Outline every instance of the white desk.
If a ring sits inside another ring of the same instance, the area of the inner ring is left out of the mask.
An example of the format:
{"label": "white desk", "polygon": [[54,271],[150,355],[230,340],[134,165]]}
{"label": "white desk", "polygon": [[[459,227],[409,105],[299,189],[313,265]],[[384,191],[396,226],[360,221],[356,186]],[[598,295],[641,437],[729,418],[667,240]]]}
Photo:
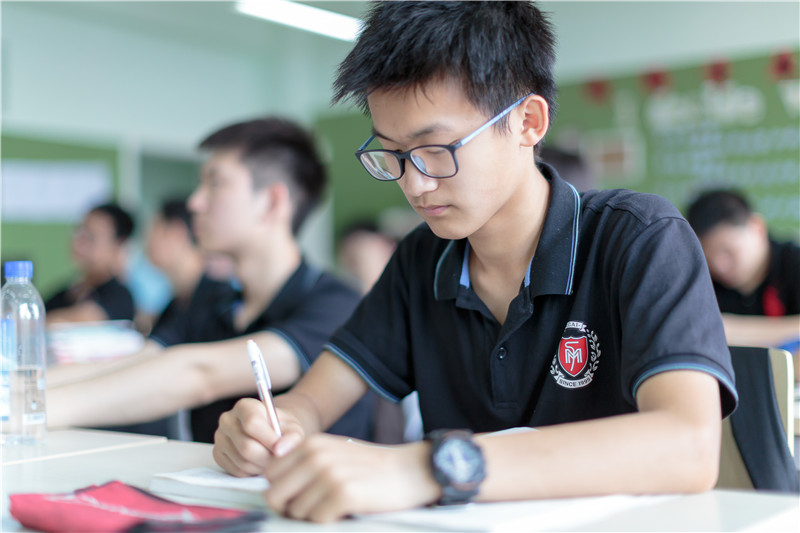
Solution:
{"label": "white desk", "polygon": [[164,437],[130,434],[117,432],[93,430],[62,430],[49,432],[43,442],[28,446],[0,447],[0,465],[5,466],[28,462],[78,455],[100,451],[136,447],[166,442]]}
{"label": "white desk", "polygon": [[[2,467],[2,520],[0,532],[20,531],[20,526],[8,514],[8,494],[23,492],[65,492],[115,479],[144,488],[148,487],[152,474],[175,471],[193,467],[212,465],[211,445],[161,440],[144,445],[99,449],[83,453],[7,464]],[[750,492],[714,491],[705,494],[674,497],[645,506],[627,509],[609,517],[562,530],[621,531],[797,531],[800,527],[800,501],[797,497]],[[413,527],[384,523],[373,520],[350,520],[323,526],[272,517],[262,525],[262,531],[414,531]]]}

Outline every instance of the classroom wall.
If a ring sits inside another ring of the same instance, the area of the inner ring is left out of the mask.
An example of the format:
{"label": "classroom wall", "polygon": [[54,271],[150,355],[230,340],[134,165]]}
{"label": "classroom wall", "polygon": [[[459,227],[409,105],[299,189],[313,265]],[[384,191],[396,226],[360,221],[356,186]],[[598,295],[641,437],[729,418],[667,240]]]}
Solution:
{"label": "classroom wall", "polygon": [[794,0],[716,1],[571,1],[541,2],[543,9],[550,12],[557,31],[558,43],[557,77],[560,83],[570,83],[598,76],[616,77],[656,65],[667,66],[689,65],[718,56],[746,57],[765,50],[795,45],[800,41],[800,3]]}
{"label": "classroom wall", "polygon": [[[32,260],[34,264],[34,281],[44,297],[58,290],[63,283],[73,276],[75,270],[70,259],[69,247],[73,229],[73,222],[50,217],[44,212],[42,222],[32,223],[26,220],[9,220],[4,216],[0,225],[0,254],[2,261],[15,260]],[[36,161],[54,164],[76,162],[87,162],[100,163],[107,172],[110,182],[110,190],[113,195],[119,189],[118,154],[113,146],[87,145],[58,141],[26,138],[3,134],[0,140],[2,146],[3,166],[9,160]],[[30,190],[30,194],[46,194],[47,191]],[[7,202],[11,199],[4,193],[3,202]]]}
{"label": "classroom wall", "polygon": [[[352,45],[233,14],[231,2],[65,2],[0,2],[0,46],[2,133],[8,138],[114,152],[113,172],[117,197],[146,215],[158,198],[150,189],[148,156],[154,155],[190,166],[198,162],[194,147],[201,135],[229,121],[269,113],[283,113],[308,125],[319,124],[323,143],[329,143],[334,183],[330,202],[315,217],[303,237],[306,248],[319,262],[331,264],[333,231],[348,220],[389,205],[405,205],[401,195],[392,184],[372,184],[358,167],[351,153],[367,134],[369,121],[345,105],[329,109],[330,85],[336,66]],[[784,47],[799,48],[800,3],[753,1],[749,2],[541,2],[543,9],[550,11],[560,41],[556,72],[561,85],[579,84],[589,78],[630,76],[654,66],[677,68],[700,64],[716,57],[742,58]],[[42,262],[68,266],[67,252],[54,259],[55,242],[69,235],[65,227],[55,232],[48,224],[18,226],[3,224],[0,251],[3,260],[21,251],[21,242]],[[356,13],[363,9],[359,3],[335,2],[326,5]],[[61,265],[45,276],[46,286],[69,270]],[[4,143],[2,158],[14,157],[13,144]],[[382,187],[381,192],[371,192],[370,187]]]}
{"label": "classroom wall", "polygon": [[737,188],[749,197],[755,210],[763,214],[770,228],[778,238],[798,239],[800,232],[800,78],[798,51],[775,50],[745,58],[712,56],[693,65],[674,68],[661,66],[622,76],[599,78],[559,86],[560,111],[545,142],[580,154],[588,162],[599,188],[623,187],[664,196],[684,211],[698,193],[713,188]]}
{"label": "classroom wall", "polygon": [[[204,2],[3,2],[0,6],[2,29],[2,159],[85,160],[98,150],[112,159],[115,200],[134,210],[140,229],[132,245],[132,255],[139,255],[149,216],[164,197],[192,190],[200,160],[194,146],[207,133],[234,120],[279,113],[307,123],[327,102],[328,73],[349,47],[321,37],[308,38],[286,29],[271,29],[260,21],[244,19],[238,23],[263,30],[241,43],[213,25],[221,9],[233,6]],[[68,253],[71,223],[4,223],[0,235],[0,260],[30,258],[37,263],[37,283],[45,296],[74,273]],[[331,256],[325,208],[309,222],[300,239],[311,261],[326,264]],[[166,17],[177,25],[166,26],[158,19]],[[26,144],[30,149],[19,151],[18,143]],[[143,294],[147,302],[158,300]]]}
{"label": "classroom wall", "polygon": [[[308,123],[328,102],[329,71],[348,49],[348,45],[320,37],[308,38],[301,33],[241,17],[246,25],[263,29],[263,38],[253,42],[237,43],[211,31],[221,2],[2,2],[3,86],[3,128],[13,131],[103,135],[116,140],[134,140],[146,146],[189,154],[202,134],[231,121],[256,114],[282,113]],[[168,17],[176,23],[207,20],[208,30],[160,26],[158,17]],[[148,24],[148,13],[154,21]]]}

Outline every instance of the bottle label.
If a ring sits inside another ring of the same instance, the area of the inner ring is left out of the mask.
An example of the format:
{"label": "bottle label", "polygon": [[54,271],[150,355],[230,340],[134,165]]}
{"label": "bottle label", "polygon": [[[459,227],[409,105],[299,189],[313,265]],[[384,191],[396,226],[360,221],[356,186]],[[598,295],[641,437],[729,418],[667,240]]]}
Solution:
{"label": "bottle label", "polygon": [[16,368],[17,354],[17,349],[16,328],[14,320],[6,318],[0,320],[0,370],[5,371],[13,370]]}
{"label": "bottle label", "polygon": [[10,412],[11,389],[10,374],[8,371],[0,371],[0,421],[6,422],[9,420]]}
{"label": "bottle label", "polygon": [[36,425],[45,424],[46,420],[46,416],[44,412],[38,413],[28,413],[24,414],[23,419],[23,425]]}

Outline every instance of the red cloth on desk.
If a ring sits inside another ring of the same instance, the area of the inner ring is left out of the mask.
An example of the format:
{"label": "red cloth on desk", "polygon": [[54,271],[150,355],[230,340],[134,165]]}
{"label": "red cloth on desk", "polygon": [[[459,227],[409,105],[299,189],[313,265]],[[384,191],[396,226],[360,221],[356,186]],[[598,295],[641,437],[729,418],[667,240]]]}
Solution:
{"label": "red cloth on desk", "polygon": [[258,511],[251,512],[232,509],[180,504],[153,495],[145,491],[118,481],[114,481],[101,485],[92,485],[70,493],[52,494],[10,494],[10,514],[26,528],[49,532],[77,532],[162,531],[216,531],[237,525],[257,522],[266,518],[265,513]]}

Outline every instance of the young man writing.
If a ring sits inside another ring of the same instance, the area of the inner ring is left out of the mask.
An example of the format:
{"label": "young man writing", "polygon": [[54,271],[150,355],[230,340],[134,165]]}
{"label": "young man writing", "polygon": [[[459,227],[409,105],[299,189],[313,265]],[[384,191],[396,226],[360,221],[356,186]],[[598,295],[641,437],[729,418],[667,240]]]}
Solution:
{"label": "young man writing", "polygon": [[[288,389],[311,363],[332,331],[348,317],[358,301],[358,295],[333,278],[304,262],[295,235],[306,216],[317,203],[323,190],[325,174],[309,135],[294,124],[280,119],[263,119],[232,125],[210,135],[200,146],[211,153],[203,168],[200,183],[188,201],[197,237],[202,249],[231,256],[242,293],[229,292],[212,305],[183,314],[184,319],[157,330],[141,353],[109,363],[58,368],[48,372],[48,424],[52,426],[128,424],[158,418],[189,407],[194,440],[211,442],[219,414],[229,409],[242,396],[255,395],[256,386],[246,350],[246,340],[253,338],[263,353],[276,391]],[[345,417],[337,430],[343,434],[364,437],[368,436],[368,400]]]}
{"label": "young man writing", "polygon": [[[687,219],[699,238],[707,259],[724,325],[728,343],[732,345],[762,345],[773,346],[790,345],[800,339],[800,247],[791,242],[779,242],[771,238],[763,217],[752,211],[746,197],[734,191],[715,190],[702,193],[688,208]],[[795,380],[800,382],[800,365],[795,352]]]}
{"label": "young man writing", "polygon": [[[383,2],[375,5],[352,52],[340,66],[336,98],[353,97],[370,111],[374,133],[357,153],[372,177],[395,181],[426,223],[403,240],[381,278],[301,381],[277,401],[283,436],[279,439],[268,423],[260,402],[243,400],[222,417],[215,438],[214,459],[237,476],[264,473],[271,483],[266,502],[288,516],[318,521],[429,504],[606,494],[702,491],[714,486],[718,469],[721,420],[736,404],[730,361],[708,273],[698,241],[676,209],[661,198],[624,191],[579,194],[547,167],[534,165],[534,148],[545,136],[554,107],[554,38],[544,16],[529,2]],[[381,449],[317,434],[370,388],[395,401],[417,389],[427,437],[426,441]],[[539,427],[540,431],[478,436],[515,426]]]}

